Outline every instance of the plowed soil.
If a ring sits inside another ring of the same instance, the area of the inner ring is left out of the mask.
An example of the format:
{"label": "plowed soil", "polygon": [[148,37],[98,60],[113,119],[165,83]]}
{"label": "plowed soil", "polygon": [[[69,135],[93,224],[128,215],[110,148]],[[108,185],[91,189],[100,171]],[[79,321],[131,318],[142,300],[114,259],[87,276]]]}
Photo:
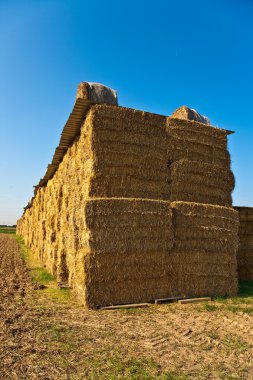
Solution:
{"label": "plowed soil", "polygon": [[170,305],[152,306],[146,309],[141,309],[106,311],[88,311],[77,305],[71,297],[56,297],[57,292],[54,288],[40,290],[31,280],[29,272],[21,258],[18,244],[12,236],[1,234],[0,242],[0,379],[42,379],[46,380],[69,379],[247,379],[253,379],[253,316],[252,312],[253,301],[251,297],[229,301],[218,301],[205,305]]}

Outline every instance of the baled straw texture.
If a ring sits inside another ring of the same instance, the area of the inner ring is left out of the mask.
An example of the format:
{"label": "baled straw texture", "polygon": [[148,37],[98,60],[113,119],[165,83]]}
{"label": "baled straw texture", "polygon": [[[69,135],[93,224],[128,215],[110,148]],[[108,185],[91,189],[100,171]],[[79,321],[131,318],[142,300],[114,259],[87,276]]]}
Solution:
{"label": "baled straw texture", "polygon": [[169,139],[168,156],[169,160],[174,161],[185,159],[192,161],[199,161],[222,166],[223,167],[230,167],[230,156],[227,149],[227,131],[206,125],[195,121],[176,119],[169,117],[167,119],[167,132]]}
{"label": "baled straw texture", "polygon": [[[68,276],[62,273],[61,256],[66,257],[66,261],[72,262],[75,255],[79,231],[82,231],[82,222],[76,214],[88,197],[135,197],[155,199],[167,199],[169,195],[169,189],[165,139],[166,133],[166,117],[114,106],[96,105],[91,108],[80,131],[80,135],[68,149],[53,178],[49,180],[46,186],[38,188],[32,206],[26,210],[21,222],[18,223],[18,230],[24,237],[26,243],[36,251],[42,261],[54,274],[58,274],[59,278]],[[67,267],[73,267],[69,263]]]}
{"label": "baled straw texture", "polygon": [[171,259],[175,266],[177,282],[177,295],[190,297],[197,296],[232,295],[237,293],[237,274],[236,253],[238,245],[238,217],[237,212],[231,208],[201,204],[190,202],[172,202],[171,206],[173,210],[175,242],[171,255]]}
{"label": "baled straw texture", "polygon": [[166,117],[145,112],[120,107],[116,107],[96,105],[92,110],[92,119],[93,131],[92,148],[95,163],[94,168],[94,175],[91,182],[90,192],[90,196],[95,197],[127,197],[155,199],[161,199],[168,200],[169,194],[169,175],[167,164]]}
{"label": "baled straw texture", "polygon": [[[31,207],[27,208],[17,227],[17,232],[23,236],[25,241],[38,255],[41,261],[61,281],[68,281],[82,300],[90,307],[114,303],[137,302],[177,295],[197,295],[215,293],[222,294],[234,292],[235,286],[233,274],[234,257],[231,252],[236,244],[232,231],[236,223],[233,217],[225,218],[227,208],[216,208],[211,220],[208,213],[198,205],[180,202],[174,204],[176,243],[172,253],[173,232],[171,211],[168,203],[161,200],[169,200],[171,196],[171,165],[175,181],[174,186],[186,175],[196,180],[202,177],[216,186],[213,173],[218,163],[222,167],[220,180],[224,182],[230,176],[228,155],[226,145],[226,135],[223,131],[191,122],[186,132],[185,147],[181,145],[182,120],[170,119],[168,128],[166,117],[129,109],[105,105],[96,105],[91,108],[75,141],[68,149],[53,178],[48,181],[47,185],[38,189]],[[202,167],[198,162],[195,169],[188,163],[171,164],[178,159],[190,159],[190,153],[197,160],[205,162],[210,170],[202,171]],[[197,218],[208,226],[194,225],[195,217],[187,214],[190,208],[197,209]],[[183,264],[188,259],[193,262],[191,270],[197,271],[197,275],[186,273]],[[179,155],[172,156],[171,140],[175,142]],[[213,269],[205,276],[198,271],[205,266]],[[223,265],[228,268],[228,275],[223,277]],[[186,274],[192,284],[187,288]],[[227,247],[228,238],[232,243],[232,248]]]}
{"label": "baled straw texture", "polygon": [[[170,265],[169,254],[173,244],[172,215],[169,203],[164,201],[133,199],[115,199],[99,199],[87,200],[85,210],[86,230],[89,237],[87,246],[80,251],[78,268],[81,267],[80,278],[77,277],[79,283],[85,277],[85,283],[82,287],[86,290],[84,297],[89,306],[131,303],[147,301],[165,297],[171,292],[171,285],[168,275]],[[84,270],[85,274],[82,273],[83,263],[85,263]]]}
{"label": "baled straw texture", "polygon": [[240,243],[237,255],[238,269],[239,280],[253,280],[253,207],[234,207],[239,213],[239,219],[240,223],[239,232],[239,239]]}
{"label": "baled straw texture", "polygon": [[221,166],[198,161],[179,160],[170,165],[171,189],[171,193],[170,198],[172,201],[177,200],[194,202],[198,203],[215,204],[225,206],[230,206],[232,203],[231,192],[234,187],[234,178],[233,174],[229,168],[224,168]]}
{"label": "baled straw texture", "polygon": [[61,281],[69,280],[70,284],[74,275],[74,263],[75,257],[78,247],[79,233],[82,229],[84,216],[82,212],[85,200],[89,194],[89,186],[93,171],[93,160],[91,146],[91,132],[92,132],[89,114],[82,128],[80,136],[68,150],[58,168],[53,178],[49,180],[46,186],[39,188],[34,199],[32,207],[28,208],[19,222],[17,228],[17,232],[23,236],[26,244],[34,250],[43,264]]}

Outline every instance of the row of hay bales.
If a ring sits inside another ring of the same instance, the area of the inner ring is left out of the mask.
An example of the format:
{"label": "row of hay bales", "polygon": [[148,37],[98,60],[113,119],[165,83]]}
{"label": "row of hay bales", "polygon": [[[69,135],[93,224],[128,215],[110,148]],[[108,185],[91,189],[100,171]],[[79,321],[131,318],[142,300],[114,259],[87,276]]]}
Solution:
{"label": "row of hay bales", "polygon": [[69,281],[81,300],[90,307],[133,302],[151,301],[157,298],[194,296],[235,294],[237,290],[236,261],[237,239],[233,239],[237,234],[238,220],[236,211],[222,206],[204,205],[191,202],[177,202],[124,198],[87,199],[82,206],[82,227],[76,222],[75,228],[69,219],[68,230],[53,232],[52,226],[43,227],[43,222],[39,228],[36,220],[26,213],[25,218],[19,227],[19,233],[26,237],[27,223],[30,231],[44,231],[45,236],[33,236],[35,242],[39,241],[43,245],[26,242],[36,252],[41,252],[40,258],[57,277],[59,281]]}
{"label": "row of hay bales", "polygon": [[80,129],[80,135],[68,149],[54,176],[45,186],[38,189],[31,207],[27,209],[17,225],[17,231],[59,281],[68,281],[83,302],[90,307],[119,303],[147,301],[165,297],[236,294],[237,288],[236,261],[238,219],[237,212],[231,208],[231,191],[234,185],[234,179],[230,169],[230,160],[227,148],[227,132],[207,125],[120,107],[105,105],[96,105],[91,108]]}

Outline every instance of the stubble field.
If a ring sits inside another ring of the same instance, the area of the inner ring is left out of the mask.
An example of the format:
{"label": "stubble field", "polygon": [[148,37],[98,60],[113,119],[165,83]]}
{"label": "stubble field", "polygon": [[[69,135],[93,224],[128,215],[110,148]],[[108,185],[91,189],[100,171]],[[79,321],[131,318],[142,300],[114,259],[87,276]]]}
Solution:
{"label": "stubble field", "polygon": [[110,311],[101,311],[87,310],[77,304],[69,289],[58,289],[55,279],[40,266],[19,238],[14,235],[0,234],[0,379],[39,379],[43,380],[78,379],[128,379],[133,380],[142,379],[146,380],[157,379],[161,380],[210,379],[253,379],[253,283],[248,282],[241,284],[240,296],[233,298],[216,299],[210,303],[185,305],[173,304],[157,306],[153,305],[143,309],[126,309]]}

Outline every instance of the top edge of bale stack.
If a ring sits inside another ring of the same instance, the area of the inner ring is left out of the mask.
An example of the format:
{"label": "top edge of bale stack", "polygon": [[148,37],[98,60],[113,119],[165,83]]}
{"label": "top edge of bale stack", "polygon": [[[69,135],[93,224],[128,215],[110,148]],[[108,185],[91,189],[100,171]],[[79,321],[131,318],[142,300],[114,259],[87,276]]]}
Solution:
{"label": "top edge of bale stack", "polygon": [[[35,197],[39,188],[47,185],[48,180],[52,179],[67,150],[72,144],[75,139],[79,134],[82,123],[91,107],[97,104],[105,104],[113,106],[118,106],[118,101],[117,92],[109,87],[99,83],[89,82],[80,82],[77,88],[75,103],[72,111],[62,131],[60,141],[55,151],[52,161],[48,166],[43,178],[41,178],[38,184],[34,186],[34,195]],[[32,206],[34,196],[24,209],[24,211]]]}
{"label": "top edge of bale stack", "polygon": [[222,132],[226,132],[227,135],[232,134],[235,132],[233,131],[221,128],[211,125],[210,120],[210,119],[203,115],[202,115],[197,111],[186,106],[181,106],[173,112],[173,113],[169,118],[169,119],[173,119],[180,120],[182,124],[186,127],[190,124],[195,124],[195,126],[215,128],[221,130]]}
{"label": "top edge of bale stack", "polygon": [[[118,106],[118,101],[117,92],[109,87],[99,83],[87,82],[81,82],[77,88],[75,104],[71,113],[62,131],[59,144],[56,148],[52,161],[48,166],[44,175],[44,176],[34,188],[34,194],[35,196],[39,188],[46,186],[48,181],[52,179],[69,147],[72,145],[75,139],[80,133],[81,126],[91,107],[99,107],[108,106],[108,108]],[[178,123],[179,120],[182,124],[180,127],[184,128],[195,127],[198,129],[203,128],[208,129],[215,129],[221,134],[229,134],[233,132],[218,128],[210,125],[209,119],[196,111],[185,106],[181,106],[169,117],[158,115],[168,120],[169,127],[173,128],[174,123]],[[118,108],[134,112],[138,112],[144,115],[155,115],[152,113],[146,112],[124,107],[120,107]],[[33,198],[28,206],[29,208],[33,202]]]}
{"label": "top edge of bale stack", "polygon": [[63,129],[58,147],[56,149],[51,164],[48,165],[47,170],[44,176],[35,187],[35,195],[38,188],[46,185],[48,180],[52,178],[67,150],[72,144],[74,140],[79,133],[83,121],[91,107],[96,104],[104,104],[116,106],[118,105],[117,92],[109,87],[99,83],[85,82],[81,82],[77,88],[75,104],[71,113]]}

